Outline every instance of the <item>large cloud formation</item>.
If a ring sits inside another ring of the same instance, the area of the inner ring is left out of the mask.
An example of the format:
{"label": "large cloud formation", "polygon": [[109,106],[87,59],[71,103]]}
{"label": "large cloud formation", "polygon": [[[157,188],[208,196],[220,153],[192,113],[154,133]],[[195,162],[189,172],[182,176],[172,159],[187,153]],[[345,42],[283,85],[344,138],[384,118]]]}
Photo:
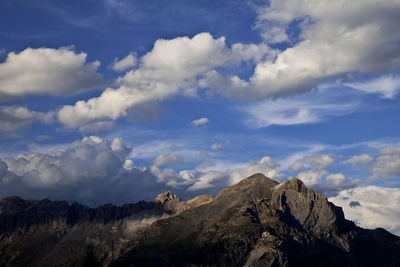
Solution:
{"label": "large cloud formation", "polygon": [[370,177],[371,180],[382,180],[386,179],[400,176],[400,146],[388,146],[378,151],[378,155],[374,158],[372,155],[364,154],[356,155],[347,160],[341,163],[347,164],[351,164],[369,170],[372,174]]}
{"label": "large cloud formation", "polygon": [[45,48],[28,48],[18,53],[10,52],[7,56],[5,62],[0,63],[0,102],[32,95],[72,95],[78,92],[102,86],[104,82],[101,75],[95,72],[101,63],[97,61],[90,63],[86,62],[87,54],[82,52],[77,54],[70,48],[61,48],[57,49]]}
{"label": "large cloud formation", "polygon": [[400,188],[393,188],[373,186],[366,186],[364,187],[359,187],[342,191],[338,196],[328,199],[335,204],[343,207],[344,212],[347,219],[353,220],[362,227],[374,229],[378,227],[382,227],[400,236],[400,216],[399,212],[400,206]]}
{"label": "large cloud formation", "polygon": [[47,153],[40,153],[22,154],[15,158],[6,158],[0,161],[0,196],[13,194],[28,198],[40,199],[46,197],[53,199],[63,199],[82,202],[86,204],[95,205],[109,202],[120,203],[129,202],[152,198],[154,194],[162,190],[160,185],[155,182],[155,177],[148,172],[137,169],[133,166],[133,162],[127,159],[131,149],[124,145],[121,139],[115,138],[112,142],[93,136],[75,142],[68,146],[57,148]]}
{"label": "large cloud formation", "polygon": [[60,122],[69,127],[77,127],[93,120],[117,119],[128,114],[129,110],[167,99],[172,96],[179,94],[187,96],[193,96],[197,94],[197,77],[214,68],[238,63],[244,60],[250,61],[262,58],[270,49],[265,45],[254,45],[234,44],[230,49],[226,45],[224,37],[214,39],[210,33],[199,33],[192,38],[184,37],[179,37],[169,40],[160,39],[155,42],[153,49],[142,57],[138,68],[130,71],[117,79],[118,88],[108,88],[98,97],[92,98],[86,101],[79,101],[72,105],[63,106],[58,115]]}
{"label": "large cloud formation", "polygon": [[[378,74],[384,71],[390,71],[397,66],[400,58],[400,48],[398,44],[400,37],[400,33],[396,30],[399,23],[400,2],[395,0],[384,1],[376,0],[336,1],[322,0],[283,0],[271,0],[268,7],[260,8],[257,25],[267,43],[283,43],[287,48],[279,51],[273,59],[262,61],[257,64],[254,72],[248,81],[241,79],[237,76],[223,76],[212,70],[206,77],[204,84],[215,88],[223,95],[246,98],[257,97],[284,96],[303,93],[312,89],[317,82],[350,72],[356,72]],[[393,97],[393,85],[388,88],[376,88],[376,86],[362,86],[355,84],[349,84],[354,88],[369,92],[378,92],[380,89],[385,97]],[[297,34],[289,34],[289,28],[296,27]]]}

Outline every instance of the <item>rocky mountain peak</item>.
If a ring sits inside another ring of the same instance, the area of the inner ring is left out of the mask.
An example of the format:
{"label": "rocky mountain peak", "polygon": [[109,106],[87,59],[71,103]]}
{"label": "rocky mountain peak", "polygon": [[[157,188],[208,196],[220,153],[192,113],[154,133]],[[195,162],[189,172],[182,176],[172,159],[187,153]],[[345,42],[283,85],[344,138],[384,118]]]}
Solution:
{"label": "rocky mountain peak", "polygon": [[238,202],[243,202],[255,200],[264,198],[268,198],[271,194],[272,190],[278,183],[261,173],[257,173],[255,174],[243,179],[236,184],[233,185],[220,191],[216,198],[217,199],[223,198],[231,202],[233,201]]}
{"label": "rocky mountain peak", "polygon": [[306,193],[308,189],[307,188],[303,182],[299,179],[295,177],[293,177],[288,181],[282,184],[281,184],[283,189],[284,188],[287,190],[294,190],[298,192],[305,193]]}
{"label": "rocky mountain peak", "polygon": [[21,198],[17,196],[8,196],[10,197],[6,197],[0,200],[0,214],[4,213],[8,213],[17,212],[25,208],[26,206],[26,202]]}
{"label": "rocky mountain peak", "polygon": [[177,202],[181,202],[182,201],[181,198],[180,198],[171,191],[169,190],[167,191],[165,191],[165,192],[158,195],[157,196],[153,201],[154,202],[158,202],[162,204],[164,204],[169,201],[171,201],[173,200]]}
{"label": "rocky mountain peak", "polygon": [[338,233],[344,229],[355,228],[355,225],[351,222],[345,219],[342,209],[333,205],[324,196],[309,189],[305,185],[299,178],[293,178],[292,179],[275,187],[271,203],[273,207],[284,212],[294,219],[295,219],[299,226],[312,232],[318,236],[319,235],[329,233]]}

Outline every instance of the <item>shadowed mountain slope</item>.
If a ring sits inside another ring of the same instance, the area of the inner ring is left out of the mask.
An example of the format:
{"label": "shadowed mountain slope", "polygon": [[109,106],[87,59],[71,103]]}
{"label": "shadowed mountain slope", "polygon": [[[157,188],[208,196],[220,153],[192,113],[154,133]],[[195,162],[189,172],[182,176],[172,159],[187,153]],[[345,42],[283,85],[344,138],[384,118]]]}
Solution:
{"label": "shadowed mountain slope", "polygon": [[159,195],[151,202],[141,202],[118,207],[107,205],[94,209],[75,203],[69,206],[67,202],[46,200],[38,201],[23,200],[17,197],[8,197],[0,201],[0,266],[83,266],[88,246],[92,249],[97,261],[106,266],[297,266],[305,265],[320,266],[400,266],[400,238],[382,229],[366,230],[345,219],[341,208],[335,206],[321,195],[309,189],[299,180],[294,178],[287,182],[280,184],[260,174],[255,174],[221,191],[217,196],[203,195],[185,202],[169,191]]}

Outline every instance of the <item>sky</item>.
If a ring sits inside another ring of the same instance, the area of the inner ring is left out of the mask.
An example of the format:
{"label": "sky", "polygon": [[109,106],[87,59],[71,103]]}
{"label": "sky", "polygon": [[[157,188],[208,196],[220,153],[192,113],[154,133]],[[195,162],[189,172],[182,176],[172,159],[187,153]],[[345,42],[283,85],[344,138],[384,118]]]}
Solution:
{"label": "sky", "polygon": [[0,196],[17,195],[26,198],[76,201],[92,206],[108,203],[118,204],[152,199],[164,190],[171,190],[185,200],[204,193],[217,194],[219,190],[259,171],[280,183],[297,176],[308,186],[343,208],[346,217],[367,228],[383,227],[400,236],[400,30],[400,0],[355,0],[351,1],[307,0],[220,0],[170,0],[88,0],[84,1],[38,0],[0,1]]}

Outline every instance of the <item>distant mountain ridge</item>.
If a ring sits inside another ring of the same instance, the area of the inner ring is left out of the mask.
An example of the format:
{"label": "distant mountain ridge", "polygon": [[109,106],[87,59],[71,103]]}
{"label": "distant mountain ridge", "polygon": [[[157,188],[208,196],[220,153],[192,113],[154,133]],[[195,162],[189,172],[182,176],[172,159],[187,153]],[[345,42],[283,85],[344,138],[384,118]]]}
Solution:
{"label": "distant mountain ridge", "polygon": [[88,248],[90,248],[99,266],[283,266],[299,266],[303,265],[324,266],[400,266],[400,238],[380,228],[373,230],[366,230],[358,227],[352,222],[345,219],[342,210],[326,200],[323,196],[307,188],[301,180],[295,178],[281,184],[260,174],[254,174],[236,184],[224,189],[216,196],[202,195],[185,202],[170,191],[160,194],[151,202],[142,201],[135,204],[128,204],[118,207],[110,204],[92,208],[76,203],[69,205],[66,201],[34,200],[24,200],[16,196],[4,198],[0,201],[0,266],[83,266],[87,264]]}

